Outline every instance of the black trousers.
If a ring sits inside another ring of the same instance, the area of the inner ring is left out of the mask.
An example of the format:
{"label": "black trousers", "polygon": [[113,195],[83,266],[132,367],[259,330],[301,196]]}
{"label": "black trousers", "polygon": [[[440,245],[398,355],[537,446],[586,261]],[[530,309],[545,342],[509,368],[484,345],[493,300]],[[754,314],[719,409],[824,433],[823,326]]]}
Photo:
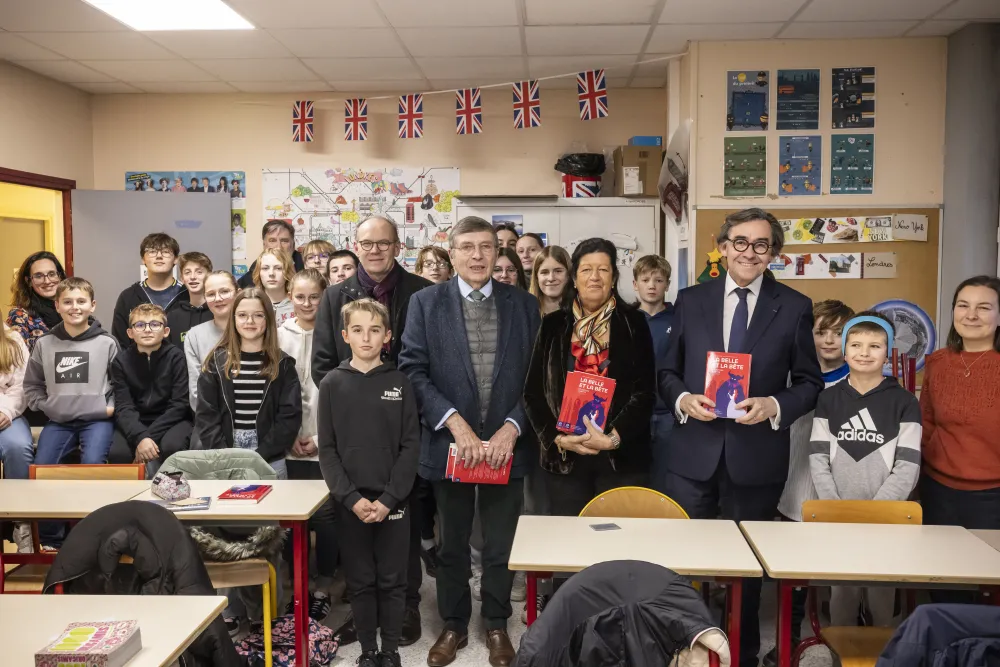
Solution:
{"label": "black trousers", "polygon": [[619,472],[612,468],[609,457],[604,453],[590,456],[576,455],[571,472],[567,475],[563,475],[544,472],[552,516],[577,516],[594,497],[606,491],[623,486],[647,486],[650,476],[644,472]]}
{"label": "black trousers", "polygon": [[397,651],[402,628],[405,605],[407,577],[407,562],[410,538],[410,513],[405,503],[393,510],[383,522],[371,524],[364,523],[349,509],[342,504],[337,504],[338,535],[347,589],[362,651],[378,650],[377,631],[381,630],[382,650],[388,652]]}
{"label": "black trousers", "polygon": [[[182,421],[169,429],[164,435],[160,442],[156,443],[160,449],[159,463],[163,462],[171,455],[177,452],[189,449],[190,440],[193,428],[192,422]],[[130,448],[124,435],[116,428],[114,432],[111,448],[108,455],[108,464],[132,464],[135,459],[135,452]]]}
{"label": "black trousers", "polygon": [[[335,574],[339,554],[336,527],[335,502],[331,496],[312,516],[308,522],[308,530],[316,535],[315,550],[315,566],[310,566],[311,579],[314,584],[316,574],[325,579],[332,579]],[[307,480],[324,480],[318,461],[286,459],[288,479]],[[291,565],[293,552],[291,540],[287,540],[285,545],[284,552],[286,562]]]}
{"label": "black trousers", "polygon": [[441,543],[438,552],[439,559],[436,582],[439,613],[447,628],[463,635],[467,633],[472,611],[469,581],[471,574],[470,542],[478,487],[478,500],[483,532],[481,610],[487,630],[505,629],[512,612],[510,597],[514,574],[507,566],[523,499],[523,479],[512,479],[505,485],[455,483],[447,480],[434,482],[434,489],[439,511]]}
{"label": "black trousers", "polygon": [[418,475],[415,481],[409,504],[411,510],[410,525],[410,549],[407,576],[406,607],[412,609],[419,609],[421,598],[420,591],[423,575],[420,554],[422,538],[433,539],[436,509],[432,484]]}
{"label": "black trousers", "polygon": [[[730,477],[722,455],[719,466],[711,479],[704,481],[689,479],[668,471],[665,478],[666,494],[682,506],[692,519],[714,519],[720,517],[736,521],[770,521],[777,515],[777,505],[784,487],[784,483],[749,486],[737,484]],[[741,653],[739,657],[739,667],[757,667],[760,642],[759,608],[762,579],[748,578],[743,581],[741,617]]]}

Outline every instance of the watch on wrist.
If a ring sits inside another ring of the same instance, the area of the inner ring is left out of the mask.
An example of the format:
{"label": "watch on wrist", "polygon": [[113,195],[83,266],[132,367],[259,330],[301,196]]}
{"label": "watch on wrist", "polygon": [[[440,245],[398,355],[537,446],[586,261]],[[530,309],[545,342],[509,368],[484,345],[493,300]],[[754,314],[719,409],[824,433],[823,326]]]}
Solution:
{"label": "watch on wrist", "polygon": [[613,432],[610,436],[611,445],[613,450],[619,450],[621,443],[621,438],[617,432]]}

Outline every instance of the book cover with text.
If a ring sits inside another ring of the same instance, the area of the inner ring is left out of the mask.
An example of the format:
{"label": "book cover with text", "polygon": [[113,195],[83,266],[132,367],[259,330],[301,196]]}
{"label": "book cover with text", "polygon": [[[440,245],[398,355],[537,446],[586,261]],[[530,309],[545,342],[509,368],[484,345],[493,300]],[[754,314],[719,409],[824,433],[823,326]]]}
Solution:
{"label": "book cover with text", "polygon": [[745,410],[738,409],[734,406],[749,397],[749,388],[752,354],[716,352],[710,351],[707,355],[706,364],[705,390],[704,394],[716,404],[714,411],[719,418],[735,418],[745,415]]}
{"label": "book cover with text", "polygon": [[557,429],[562,432],[574,435],[583,435],[587,430],[584,421],[585,415],[600,430],[604,429],[617,382],[611,378],[571,371],[567,375],[559,417],[557,421]]}
{"label": "book cover with text", "polygon": [[445,477],[453,482],[483,484],[508,484],[513,457],[503,466],[497,469],[492,469],[485,460],[473,468],[467,468],[457,459],[457,447],[456,443],[451,443],[449,449]]}

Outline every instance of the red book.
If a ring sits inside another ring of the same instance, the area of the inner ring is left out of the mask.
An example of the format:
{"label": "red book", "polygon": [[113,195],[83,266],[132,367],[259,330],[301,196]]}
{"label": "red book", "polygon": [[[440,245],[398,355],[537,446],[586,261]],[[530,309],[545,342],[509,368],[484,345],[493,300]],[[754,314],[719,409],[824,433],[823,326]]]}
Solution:
{"label": "red book", "polygon": [[467,468],[457,457],[457,447],[456,443],[451,443],[449,448],[445,478],[454,482],[484,484],[507,484],[511,473],[512,457],[504,466],[495,470],[485,461],[472,468]]}
{"label": "red book", "polygon": [[273,486],[264,484],[245,484],[243,485],[235,485],[219,496],[219,501],[224,501],[228,504],[242,503],[251,504],[257,504],[267,495],[272,491]]}
{"label": "red book", "polygon": [[586,415],[599,430],[604,429],[615,389],[616,381],[610,378],[573,371],[567,374],[560,413],[557,422],[557,430],[574,435],[583,435],[587,430],[583,419]]}
{"label": "red book", "polygon": [[723,418],[736,418],[744,415],[745,411],[733,407],[749,397],[749,386],[752,355],[740,353],[710,352],[706,356],[705,396],[717,403],[714,411],[717,416]]}

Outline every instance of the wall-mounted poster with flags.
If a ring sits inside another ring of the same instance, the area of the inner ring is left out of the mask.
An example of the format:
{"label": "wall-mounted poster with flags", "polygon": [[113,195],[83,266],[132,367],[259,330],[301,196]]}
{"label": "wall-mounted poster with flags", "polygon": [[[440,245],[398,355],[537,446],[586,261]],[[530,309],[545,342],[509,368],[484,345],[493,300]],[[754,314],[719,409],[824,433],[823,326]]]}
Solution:
{"label": "wall-mounted poster with flags", "polygon": [[314,106],[313,101],[297,101],[293,103],[292,137],[293,135],[293,142],[311,142],[313,138]]}
{"label": "wall-mounted poster with flags", "polygon": [[582,72],[577,75],[578,96],[581,120],[591,120],[608,116],[608,103],[605,73],[604,69]]}
{"label": "wall-mounted poster with flags", "polygon": [[423,133],[423,94],[411,94],[398,97],[398,137],[403,139],[421,138]]}
{"label": "wall-mounted poster with flags", "polygon": [[367,139],[368,114],[367,107],[367,100],[363,98],[345,100],[345,141],[363,141]]}
{"label": "wall-mounted poster with flags", "polygon": [[481,94],[479,88],[470,88],[456,91],[456,132],[460,135],[482,133],[482,113]]}
{"label": "wall-mounted poster with flags", "polygon": [[540,95],[537,81],[521,81],[513,84],[513,102],[514,124],[515,129],[531,128],[540,126]]}

